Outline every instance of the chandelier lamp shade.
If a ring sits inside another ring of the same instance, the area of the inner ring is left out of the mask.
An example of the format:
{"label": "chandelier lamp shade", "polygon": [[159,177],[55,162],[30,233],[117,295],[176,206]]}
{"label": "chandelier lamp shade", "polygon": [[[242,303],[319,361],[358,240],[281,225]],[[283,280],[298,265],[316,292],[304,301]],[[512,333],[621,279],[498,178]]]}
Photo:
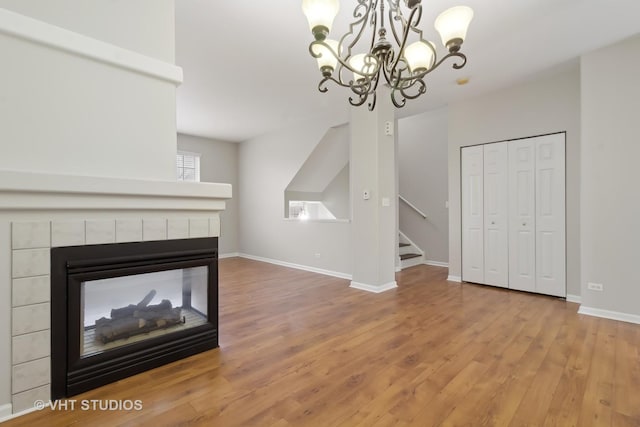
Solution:
{"label": "chandelier lamp shade", "polygon": [[347,32],[338,39],[330,38],[333,22],[339,11],[339,0],[303,0],[302,7],[314,39],[309,46],[310,55],[317,59],[322,78],[318,86],[320,92],[327,92],[329,80],[340,86],[350,88],[353,94],[349,99],[351,105],[360,106],[367,102],[370,110],[375,109],[377,88],[380,83],[389,85],[392,103],[398,108],[404,107],[408,99],[415,99],[425,93],[427,88],[424,77],[450,58],[454,58],[453,69],[460,69],[466,64],[467,58],[460,50],[466,36],[468,27],[473,17],[473,10],[466,6],[457,6],[446,10],[437,17],[434,24],[447,51],[445,55],[439,59],[435,44],[423,38],[423,33],[419,26],[422,16],[422,0],[357,0],[353,13],[353,19]]}

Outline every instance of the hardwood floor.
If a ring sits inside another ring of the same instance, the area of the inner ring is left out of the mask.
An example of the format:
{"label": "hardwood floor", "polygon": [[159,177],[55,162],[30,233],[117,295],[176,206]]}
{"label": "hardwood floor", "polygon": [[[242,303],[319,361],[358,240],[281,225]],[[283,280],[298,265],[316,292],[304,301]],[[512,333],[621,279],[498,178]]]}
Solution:
{"label": "hardwood floor", "polygon": [[123,380],[75,397],[78,402],[84,399],[142,400],[142,411],[93,411],[73,410],[42,410],[8,422],[6,426],[190,426],[345,426],[349,427],[414,426],[640,426],[640,326],[576,314],[578,305],[559,299],[476,285],[447,282],[445,268],[420,266],[398,273],[398,288],[378,295],[348,288],[348,281],[238,258],[220,261],[220,348]]}

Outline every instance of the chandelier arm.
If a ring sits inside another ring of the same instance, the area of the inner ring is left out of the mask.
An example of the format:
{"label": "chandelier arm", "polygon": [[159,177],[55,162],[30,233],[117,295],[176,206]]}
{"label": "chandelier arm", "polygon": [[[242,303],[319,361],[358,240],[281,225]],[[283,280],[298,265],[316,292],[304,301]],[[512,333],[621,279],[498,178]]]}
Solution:
{"label": "chandelier arm", "polygon": [[366,101],[369,95],[370,94],[367,93],[363,94],[359,94],[359,100],[354,100],[354,98],[353,97],[349,97],[349,101],[351,105],[357,107],[363,105]]}
{"label": "chandelier arm", "polygon": [[354,93],[360,96],[367,94],[370,94],[375,91],[372,88],[372,79],[362,79],[357,82],[351,81],[348,86]]}
{"label": "chandelier arm", "polygon": [[[331,53],[340,64],[339,73],[340,77],[343,69],[345,68],[350,72],[359,74],[365,77],[371,78],[375,77],[378,73],[381,65],[379,59],[369,53],[367,56],[369,58],[367,62],[369,66],[368,70],[373,62],[375,65],[372,71],[361,70],[357,70],[335,52],[331,46],[324,41],[319,41],[317,40],[310,43],[309,48],[309,52],[312,57],[317,58],[323,57],[320,48],[316,54],[314,51],[314,46],[322,46]],[[345,86],[344,81],[340,78],[341,85]],[[371,59],[372,57],[375,61]]]}
{"label": "chandelier arm", "polygon": [[423,35],[423,31],[418,28],[418,26],[421,20],[422,16],[422,5],[420,5],[415,9],[417,12],[418,16],[417,16],[414,24],[410,26],[410,30],[418,34],[420,40],[424,40]]}
{"label": "chandelier arm", "polygon": [[[409,21],[405,19],[399,4],[399,0],[387,0],[390,6],[389,15],[389,20],[393,35],[397,45],[400,46],[404,37],[405,32],[412,31],[418,35],[419,40],[424,40],[423,36],[423,32],[418,26],[420,23],[422,16],[422,5],[420,4],[414,9],[411,10],[416,12],[417,16],[414,23],[411,25],[411,17]],[[400,21],[402,28],[400,34],[396,27],[394,21]]]}
{"label": "chandelier arm", "polygon": [[390,25],[394,39],[397,45],[400,45],[400,38],[397,31],[394,21],[401,21],[403,28],[404,28],[406,22],[400,9],[399,2],[401,0],[388,0],[389,6],[389,17]]}
{"label": "chandelier arm", "polygon": [[459,69],[463,68],[466,64],[467,60],[466,56],[462,53],[458,52],[452,52],[444,56],[438,61],[430,68],[417,74],[410,77],[400,78],[400,81],[404,82],[408,82],[412,80],[420,80],[430,73],[436,69],[448,59],[455,57],[460,59],[463,61],[460,63],[455,63],[451,65],[455,69]]}
{"label": "chandelier arm", "polygon": [[[395,107],[400,108],[404,107],[408,99],[412,100],[417,98],[426,92],[426,85],[423,80],[419,79],[413,81],[409,86],[399,87],[394,87],[391,92],[391,99]],[[418,88],[416,94],[411,94],[406,91],[414,86],[418,83]],[[399,97],[397,96],[399,93]]]}
{"label": "chandelier arm", "polygon": [[394,74],[399,61],[402,56],[402,53],[405,47],[408,36],[412,26],[412,22],[415,15],[418,10],[421,9],[421,6],[414,9],[412,9],[409,18],[407,22],[408,24],[404,29],[401,43],[399,45],[398,53],[396,57],[392,67],[390,71],[392,76]]}
{"label": "chandelier arm", "polygon": [[396,89],[393,89],[391,92],[391,98],[392,102],[396,108],[401,108],[405,106],[406,104],[406,99],[403,97],[399,102],[396,98]]}
{"label": "chandelier arm", "polygon": [[[354,37],[351,43],[346,46],[346,54],[345,58],[349,58],[352,54],[352,49],[358,42],[362,36],[367,25],[367,20],[374,5],[374,0],[358,0],[358,3],[354,9],[353,15],[356,20],[349,25],[349,30],[339,39],[339,46],[341,50],[344,50],[345,42],[350,35]],[[356,34],[353,30],[360,25],[360,27]],[[360,10],[364,8],[364,12]]]}
{"label": "chandelier arm", "polygon": [[[399,90],[401,94],[404,98],[412,100],[417,98],[423,94],[426,93],[426,85],[422,79],[417,79],[414,83],[407,87],[400,88]],[[415,95],[408,94],[406,90],[411,88],[415,86],[417,83],[419,87]]]}
{"label": "chandelier arm", "polygon": [[385,65],[382,70],[385,80],[392,86],[394,87],[398,85],[396,84],[398,83],[392,82],[392,77],[393,76],[389,75],[389,71],[387,67]]}
{"label": "chandelier arm", "polygon": [[377,97],[377,92],[374,91],[372,95],[372,100],[368,105],[368,107],[369,111],[374,111],[376,105]]}
{"label": "chandelier arm", "polygon": [[[373,0],[374,4],[373,5],[373,13],[370,13],[371,17],[370,24],[369,24],[372,30],[371,33],[371,40],[370,47],[369,51],[371,52],[372,51],[376,41],[377,33],[378,21],[377,12],[376,14],[377,9],[378,1],[385,1],[383,0]],[[381,24],[384,25],[384,23]]]}
{"label": "chandelier arm", "polygon": [[355,93],[359,95],[369,93],[371,85],[370,79],[368,83],[364,78],[362,83],[355,82],[351,81],[349,83],[345,83],[339,80],[332,76],[325,76],[320,82],[318,86],[318,90],[323,93],[329,91],[325,84],[329,81],[332,81],[339,86],[351,89]]}

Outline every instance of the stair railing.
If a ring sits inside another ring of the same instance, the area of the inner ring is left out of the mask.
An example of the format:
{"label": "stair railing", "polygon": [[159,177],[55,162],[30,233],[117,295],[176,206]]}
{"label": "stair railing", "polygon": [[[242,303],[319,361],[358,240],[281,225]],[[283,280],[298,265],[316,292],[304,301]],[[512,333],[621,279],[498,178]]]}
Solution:
{"label": "stair railing", "polygon": [[427,219],[427,215],[417,207],[401,195],[398,195],[399,199],[416,212],[424,218],[422,219]]}

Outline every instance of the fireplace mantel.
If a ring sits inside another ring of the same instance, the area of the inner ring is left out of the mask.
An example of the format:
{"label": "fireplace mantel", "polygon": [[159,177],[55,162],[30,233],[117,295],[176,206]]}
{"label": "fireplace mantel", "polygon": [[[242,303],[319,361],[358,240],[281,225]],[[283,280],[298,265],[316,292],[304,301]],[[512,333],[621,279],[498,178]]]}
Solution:
{"label": "fireplace mantel", "polygon": [[225,199],[230,199],[232,195],[231,185],[218,183],[196,183],[81,176],[36,173],[30,172],[0,170],[0,210],[74,210],[140,210],[219,211],[225,208]]}
{"label": "fireplace mantel", "polygon": [[31,410],[35,400],[47,401],[51,398],[50,315],[50,249],[60,247],[218,237],[220,232],[220,212],[225,209],[225,201],[232,196],[231,184],[209,183],[195,183],[26,172],[22,171],[0,170],[0,243],[0,299],[3,303],[0,312],[2,324],[9,325],[1,335],[10,337],[3,344],[0,359],[5,362],[0,368],[0,376],[11,379],[11,384],[0,390],[0,399],[7,401],[6,392],[10,393],[11,405],[0,405],[0,418],[9,412],[18,413]]}

